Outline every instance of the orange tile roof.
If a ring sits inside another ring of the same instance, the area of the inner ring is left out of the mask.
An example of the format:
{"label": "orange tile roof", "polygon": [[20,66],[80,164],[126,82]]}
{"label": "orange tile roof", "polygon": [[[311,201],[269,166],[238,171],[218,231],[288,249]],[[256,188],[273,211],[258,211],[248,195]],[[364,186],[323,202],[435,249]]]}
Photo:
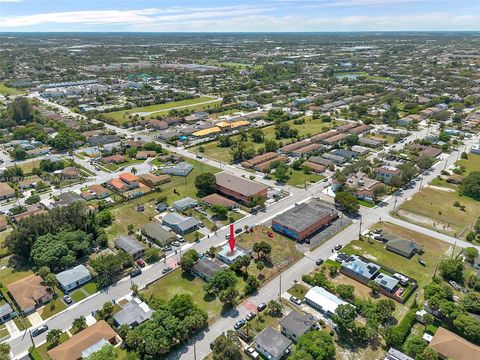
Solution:
{"label": "orange tile roof", "polygon": [[122,189],[127,186],[126,185],[126,184],[119,179],[112,179],[111,181],[111,185],[117,189]]}
{"label": "orange tile roof", "polygon": [[122,173],[124,174],[120,174],[119,177],[120,179],[126,182],[131,182],[138,181],[139,179],[138,177],[131,173]]}

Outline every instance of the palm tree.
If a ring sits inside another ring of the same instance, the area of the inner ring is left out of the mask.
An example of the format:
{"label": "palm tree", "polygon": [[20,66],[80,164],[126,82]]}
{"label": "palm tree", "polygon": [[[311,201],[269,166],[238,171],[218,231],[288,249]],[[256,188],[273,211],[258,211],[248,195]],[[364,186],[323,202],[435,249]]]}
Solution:
{"label": "palm tree", "polygon": [[262,270],[266,267],[265,266],[264,262],[260,260],[260,262],[259,260],[256,264],[256,267],[259,271],[259,276],[261,276],[261,274]]}
{"label": "palm tree", "polygon": [[52,329],[47,335],[47,341],[51,346],[52,347],[56,347],[59,343],[60,341],[60,337],[62,333],[62,330],[58,329]]}
{"label": "palm tree", "polygon": [[80,316],[80,317],[74,319],[72,324],[72,328],[75,329],[75,333],[77,333],[81,331],[87,327],[87,325],[86,320],[84,316]]}
{"label": "palm tree", "polygon": [[131,172],[135,175],[137,173],[137,169],[134,167],[132,167]]}
{"label": "palm tree", "polygon": [[54,274],[53,273],[49,273],[49,274],[45,276],[44,281],[46,285],[52,289],[54,295],[56,295],[56,291],[55,289],[57,284],[57,280]]}

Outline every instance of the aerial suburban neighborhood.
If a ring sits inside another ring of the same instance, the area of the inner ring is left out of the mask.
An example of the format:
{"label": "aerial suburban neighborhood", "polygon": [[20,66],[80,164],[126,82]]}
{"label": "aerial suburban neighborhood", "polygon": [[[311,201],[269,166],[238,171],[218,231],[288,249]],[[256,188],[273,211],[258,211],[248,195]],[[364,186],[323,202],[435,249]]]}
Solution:
{"label": "aerial suburban neighborhood", "polygon": [[310,33],[188,33],[40,32],[0,33],[0,359],[68,360],[87,359],[340,360],[480,360],[480,39],[478,32]]}

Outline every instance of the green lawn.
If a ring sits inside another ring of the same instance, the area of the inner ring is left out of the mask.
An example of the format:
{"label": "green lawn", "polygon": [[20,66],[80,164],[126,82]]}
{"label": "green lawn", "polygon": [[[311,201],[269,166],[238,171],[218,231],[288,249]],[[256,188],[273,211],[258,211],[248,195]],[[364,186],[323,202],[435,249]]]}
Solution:
{"label": "green lawn", "polygon": [[162,299],[167,300],[171,299],[175,294],[187,294],[191,296],[195,304],[208,313],[210,323],[215,322],[219,317],[223,304],[217,299],[206,296],[202,287],[204,283],[204,281],[198,278],[183,274],[180,268],[163,277],[151,284],[144,290],[142,290],[143,295],[147,296],[151,296]]}
{"label": "green lawn", "polygon": [[[43,360],[49,360],[52,358],[48,355],[48,351],[54,347],[51,347],[50,343],[47,342],[36,348],[37,353],[41,358]],[[61,334],[60,339],[60,344],[68,340],[69,339],[69,335],[65,332]]]}
{"label": "green lawn", "polygon": [[[31,174],[33,168],[35,167],[39,167],[40,162],[37,160],[31,160],[33,161],[28,161],[23,163],[19,165],[16,166],[19,166],[21,168],[25,176]],[[9,168],[11,168],[10,166]]]}
{"label": "green lawn", "polygon": [[[294,124],[294,120],[287,121],[291,128],[298,129],[300,137],[311,136],[328,131],[336,124],[334,123],[325,123],[317,119],[315,120],[309,117],[305,117],[305,124]],[[209,158],[226,163],[231,162],[230,148],[218,147],[218,141],[213,141],[208,143],[196,146],[189,149],[192,153],[199,153],[199,147],[204,147],[204,155]],[[263,128],[262,129],[266,139],[275,139],[275,126],[271,125]],[[258,143],[250,142],[256,150],[264,146],[263,143]],[[282,139],[280,140],[283,144],[292,143],[295,139]],[[233,142],[239,142],[239,135],[234,135],[232,138]],[[341,122],[337,121],[337,125]]]}
{"label": "green lawn", "polygon": [[18,317],[18,316],[14,318],[14,322],[19,330],[23,330],[27,329],[32,326],[32,325],[28,319],[27,317]]}
{"label": "green lawn", "polygon": [[270,228],[262,226],[256,226],[251,233],[243,233],[236,238],[239,247],[246,249],[252,249],[254,243],[262,241],[269,243],[272,247],[272,251],[270,255],[270,261],[264,261],[265,267],[261,272],[256,268],[256,256],[248,270],[249,274],[255,275],[262,281],[266,281],[293,264],[304,255],[298,252],[295,245],[295,241],[272,231]]}
{"label": "green lawn", "polygon": [[304,301],[305,295],[307,293],[308,289],[305,285],[300,284],[296,284],[288,290],[288,293]]}
{"label": "green lawn", "polygon": [[18,90],[18,89],[6,86],[3,82],[0,82],[0,94],[3,95],[19,95],[24,93],[24,91]]}
{"label": "green lawn", "polygon": [[5,337],[9,336],[9,334],[8,330],[5,325],[1,325],[0,328],[0,339],[4,338]]}
{"label": "green lawn", "polygon": [[41,315],[42,319],[45,320],[65,309],[67,308],[67,305],[61,300],[64,294],[57,289],[58,298],[55,298],[45,305],[40,315]]}
{"label": "green lawn", "polygon": [[171,102],[163,104],[158,104],[149,106],[139,107],[131,109],[105,113],[106,117],[111,119],[120,124],[129,121],[128,115],[130,114],[146,112],[155,112],[150,115],[146,116],[148,118],[166,113],[171,110],[178,107],[186,106],[190,109],[206,107],[212,107],[221,102],[219,101],[206,104],[202,105],[200,104],[208,101],[215,100],[215,98],[209,97],[201,97],[199,98],[189,99],[175,102]]}
{"label": "green lawn", "polygon": [[7,285],[30,275],[33,274],[29,264],[24,262],[19,261],[15,261],[13,257],[11,256],[2,259],[1,264],[2,265],[7,267],[0,271],[0,282],[2,285],[2,290],[5,295],[7,291],[6,286]]}
{"label": "green lawn", "polygon": [[[195,184],[194,186],[195,178],[201,173],[205,172],[218,173],[220,169],[202,163],[192,159],[185,160],[195,166],[187,177],[173,176],[171,182],[161,185],[162,192],[154,192],[111,208],[112,213],[115,219],[112,225],[107,228],[107,233],[110,239],[112,239],[119,235],[127,233],[129,224],[133,224],[136,230],[152,220],[150,219],[157,214],[155,210],[155,201],[161,196],[167,196],[167,200],[169,204],[177,200],[187,197],[197,198]],[[138,204],[144,204],[144,211],[139,213],[136,209]]]}
{"label": "green lawn", "polygon": [[80,301],[87,297],[87,296],[84,292],[79,289],[71,293],[70,294],[71,298],[76,302]]}
{"label": "green lawn", "polygon": [[97,284],[94,282],[92,281],[88,283],[83,285],[82,288],[83,289],[90,295],[91,295],[97,292],[98,290]]}
{"label": "green lawn", "polygon": [[459,166],[464,166],[466,171],[461,175],[466,176],[471,172],[476,171],[480,171],[480,154],[475,154],[469,153],[468,155],[468,159],[461,159],[455,163]]}
{"label": "green lawn", "polygon": [[321,175],[317,174],[313,172],[305,173],[304,171],[300,170],[295,170],[291,168],[290,167],[289,173],[291,174],[290,178],[287,182],[288,185],[290,185],[298,187],[303,188],[305,184],[309,185],[308,184],[317,182],[325,178]]}
{"label": "green lawn", "polygon": [[[412,199],[402,204],[398,216],[404,219],[426,227],[438,230],[447,234],[463,238],[467,235],[468,231],[473,227],[480,213],[480,202],[464,196],[460,196],[457,191],[444,191],[429,187],[424,187],[420,192],[414,195]],[[465,206],[465,212],[452,205],[457,201]],[[448,224],[448,228],[442,228]],[[436,225],[434,228],[434,221]]]}
{"label": "green lawn", "polygon": [[[341,250],[349,254],[356,254],[361,255],[379,264],[400,272],[417,280],[419,287],[422,287],[431,282],[436,266],[451,247],[444,242],[391,223],[378,223],[371,228],[383,228],[384,231],[413,241],[424,246],[424,253],[421,255],[416,255],[409,259],[392,252],[385,249],[385,245],[381,242],[372,239],[370,242],[357,240],[352,241]],[[426,268],[417,262],[420,256],[427,264]]]}

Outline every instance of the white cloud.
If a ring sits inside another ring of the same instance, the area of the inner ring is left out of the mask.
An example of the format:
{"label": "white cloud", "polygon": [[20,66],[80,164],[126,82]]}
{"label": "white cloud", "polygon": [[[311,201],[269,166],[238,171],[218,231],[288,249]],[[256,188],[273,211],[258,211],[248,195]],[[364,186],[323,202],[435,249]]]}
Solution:
{"label": "white cloud", "polygon": [[[131,10],[109,10],[56,12],[17,16],[0,16],[0,29],[13,30],[55,29],[60,28],[66,31],[163,31],[192,31],[207,32],[244,31],[248,32],[265,31],[370,31],[421,30],[477,30],[480,23],[480,13],[463,10],[461,14],[453,14],[449,12],[441,12],[398,14],[392,11],[393,15],[337,15],[323,12],[320,7],[304,12],[296,11],[291,7],[284,8],[283,15],[276,11],[278,7],[259,2],[259,5],[249,5],[209,7],[185,7],[151,8]],[[326,0],[327,3],[379,3],[380,0]],[[382,3],[388,2],[413,1],[419,0],[382,0]]]}

